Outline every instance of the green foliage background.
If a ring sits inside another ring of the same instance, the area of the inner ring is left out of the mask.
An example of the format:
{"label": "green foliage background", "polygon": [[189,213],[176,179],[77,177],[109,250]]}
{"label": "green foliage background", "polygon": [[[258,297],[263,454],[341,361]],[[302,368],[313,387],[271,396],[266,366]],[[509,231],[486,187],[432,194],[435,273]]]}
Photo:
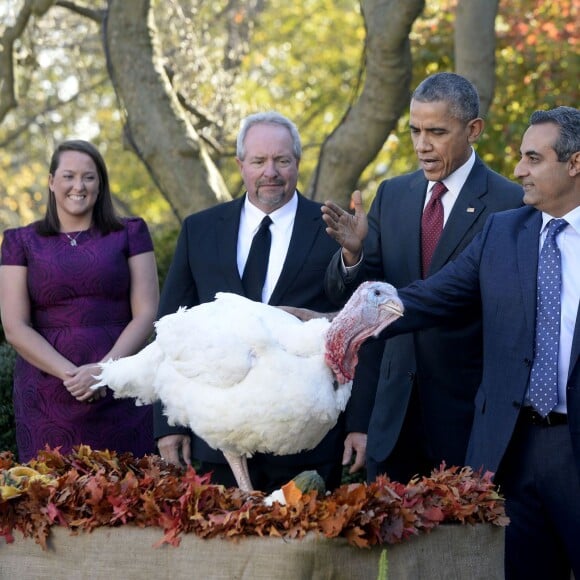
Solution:
{"label": "green foliage background", "polygon": [[12,398],[12,380],[14,363],[16,355],[14,350],[6,342],[0,343],[0,452],[5,450],[12,451],[16,456],[15,428]]}

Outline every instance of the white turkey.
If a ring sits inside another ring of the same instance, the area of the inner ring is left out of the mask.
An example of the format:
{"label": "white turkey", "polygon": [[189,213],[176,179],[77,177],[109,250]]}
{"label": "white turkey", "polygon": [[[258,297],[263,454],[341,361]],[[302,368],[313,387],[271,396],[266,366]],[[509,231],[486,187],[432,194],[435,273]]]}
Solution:
{"label": "white turkey", "polygon": [[257,451],[284,455],[314,448],[334,425],[349,400],[358,350],[366,338],[378,333],[404,312],[394,287],[382,282],[366,282],[359,287],[345,306],[331,322],[325,318],[314,318],[305,322],[279,308],[256,302],[235,294],[217,293],[215,301],[167,315],[156,322],[156,339],[136,355],[102,363],[99,385],[107,385],[118,398],[135,397],[138,403],[148,404],[160,400],[170,424],[187,426],[214,448],[223,452],[233,472],[239,487],[246,490],[252,490],[246,459]]}

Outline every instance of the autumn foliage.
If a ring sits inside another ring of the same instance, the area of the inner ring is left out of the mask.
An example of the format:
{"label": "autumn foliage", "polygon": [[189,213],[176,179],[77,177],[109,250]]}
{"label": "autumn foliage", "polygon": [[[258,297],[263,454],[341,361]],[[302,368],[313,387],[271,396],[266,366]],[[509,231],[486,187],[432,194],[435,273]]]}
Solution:
{"label": "autumn foliage", "polygon": [[407,484],[397,483],[383,477],[368,485],[359,483],[342,486],[332,493],[319,498],[316,492],[303,493],[291,482],[283,487],[287,505],[275,503],[270,508],[263,503],[264,494],[209,484],[209,475],[200,476],[191,468],[184,470],[168,464],[156,455],[136,459],[132,455],[92,450],[86,446],[81,446],[65,456],[57,450],[47,449],[25,465],[16,464],[10,452],[0,453],[0,534],[9,543],[14,541],[14,531],[19,530],[24,537],[33,538],[46,550],[51,525],[67,526],[71,531],[90,531],[96,527],[128,525],[160,528],[159,546],[165,543],[178,547],[181,534],[192,533],[203,538],[219,537],[233,539],[249,536],[301,538],[310,531],[330,538],[344,536],[350,544],[360,547],[397,543],[430,530],[441,523],[489,523],[500,526],[507,525],[502,498],[491,481],[491,473],[479,474],[466,467],[441,468],[428,477],[413,479]]}

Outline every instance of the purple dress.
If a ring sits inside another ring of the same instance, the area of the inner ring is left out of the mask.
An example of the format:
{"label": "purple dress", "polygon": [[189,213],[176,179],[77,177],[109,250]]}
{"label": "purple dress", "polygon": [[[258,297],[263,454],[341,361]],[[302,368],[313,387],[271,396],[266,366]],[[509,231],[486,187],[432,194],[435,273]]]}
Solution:
{"label": "purple dress", "polygon": [[[80,233],[76,239],[77,245],[73,247],[65,234],[47,237],[38,235],[33,225],[4,231],[1,264],[26,266],[32,325],[57,351],[77,365],[100,361],[108,352],[131,318],[129,257],[153,250],[152,241],[145,222],[139,218],[123,219],[124,229],[104,236],[94,229]],[[38,369],[18,356],[14,372],[14,404],[17,444],[20,462],[27,462],[48,444],[52,448],[60,446],[62,453],[68,453],[74,445],[85,444],[94,449],[107,449],[119,452],[131,452],[136,456],[152,453],[154,448],[152,406],[136,406],[133,399],[115,399],[109,389],[106,397],[94,403],[79,402],[66,390],[61,380]]]}

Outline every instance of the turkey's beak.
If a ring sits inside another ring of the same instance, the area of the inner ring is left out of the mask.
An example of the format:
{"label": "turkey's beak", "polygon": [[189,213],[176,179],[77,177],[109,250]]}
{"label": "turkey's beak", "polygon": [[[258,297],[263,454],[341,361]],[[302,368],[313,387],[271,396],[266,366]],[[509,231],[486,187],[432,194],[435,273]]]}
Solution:
{"label": "turkey's beak", "polygon": [[386,311],[388,316],[390,320],[393,319],[398,318],[404,315],[404,308],[402,302],[399,300],[392,299],[381,305],[380,304],[380,309]]}
{"label": "turkey's beak", "polygon": [[397,319],[403,316],[404,311],[404,307],[401,301],[397,298],[393,298],[384,303],[379,305],[379,308],[381,316],[380,324],[376,327],[373,336],[378,337],[381,332],[388,326]]}

